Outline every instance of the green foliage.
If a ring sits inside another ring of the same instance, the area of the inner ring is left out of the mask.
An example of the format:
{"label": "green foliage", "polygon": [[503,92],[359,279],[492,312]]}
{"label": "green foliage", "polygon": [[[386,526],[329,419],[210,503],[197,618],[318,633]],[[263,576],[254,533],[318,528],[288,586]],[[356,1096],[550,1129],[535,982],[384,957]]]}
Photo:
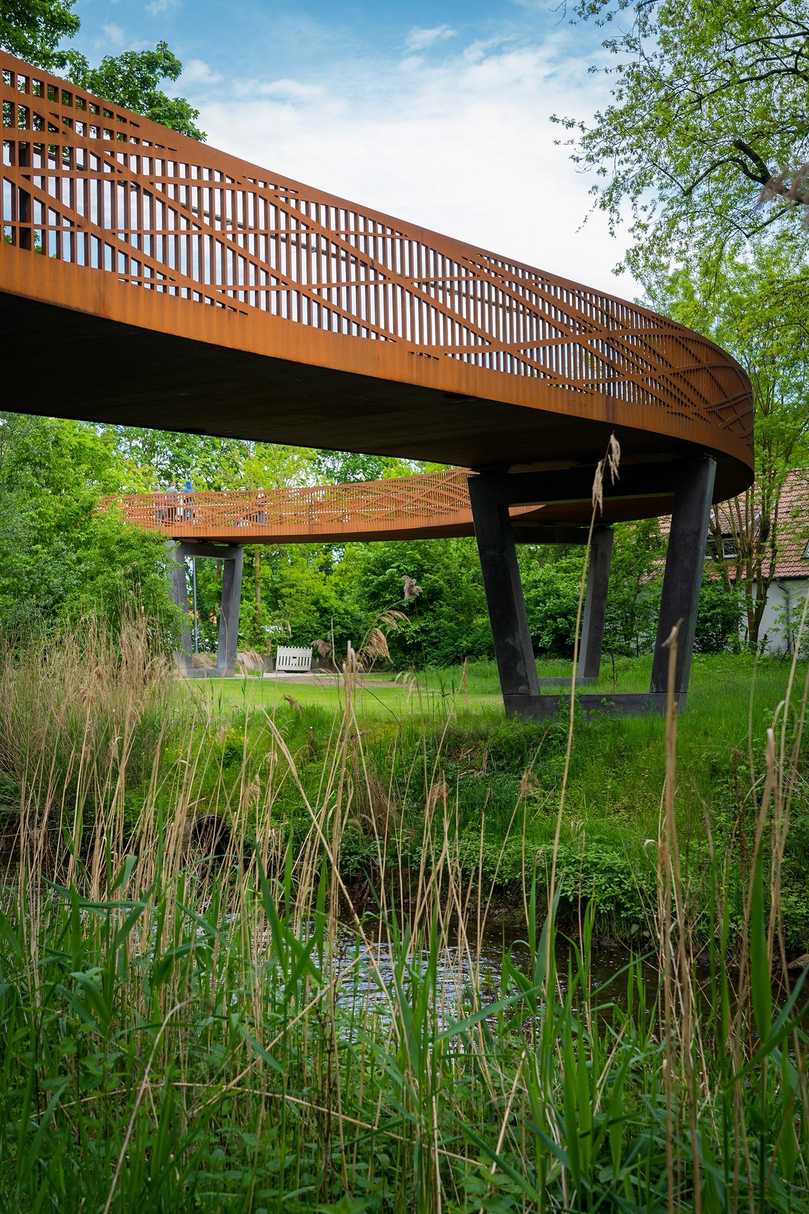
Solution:
{"label": "green foliage", "polygon": [[[771,224],[799,240],[799,213],[787,196],[799,169],[809,158],[809,120],[806,97],[809,32],[803,0],[713,0],[705,4],[688,0],[578,0],[577,17],[606,23],[616,16],[615,33],[603,43],[612,60],[596,68],[611,77],[611,100],[588,121],[557,119],[572,133],[573,161],[599,174],[592,192],[596,207],[606,212],[614,229],[630,210],[634,244],[626,260],[639,277],[658,265],[686,264],[695,250],[735,248]],[[770,184],[774,199],[769,211],[758,207],[764,185]],[[797,191],[798,200],[808,201],[805,178]]]}
{"label": "green foliage", "polygon": [[0,47],[25,60],[49,70],[58,71],[64,68],[68,61],[67,53],[59,49],[61,42],[76,35],[80,26],[80,19],[74,12],[75,0],[4,0],[0,9]]}
{"label": "green foliage", "polygon": [[[648,652],[654,642],[665,548],[657,519],[616,525],[608,596],[604,642],[605,651],[616,654],[635,654]],[[577,611],[581,591],[582,549],[529,549],[519,556],[533,643],[538,654],[570,656],[573,652]]]}
{"label": "green foliage", "polygon": [[75,50],[61,48],[63,40],[75,37],[80,28],[80,18],[73,12],[75,0],[4,0],[0,12],[0,46],[28,61],[55,72],[64,72],[78,86],[195,139],[204,140],[206,135],[195,125],[199,112],[185,98],[172,95],[159,86],[165,81],[176,81],[182,73],[182,64],[165,41],[159,41],[153,49],[126,51],[116,56],[105,56],[98,65],[92,67],[85,55]]}
{"label": "green foliage", "polygon": [[709,336],[738,359],[752,381],[756,405],[756,474],[759,481],[780,474],[809,457],[806,399],[806,361],[804,349],[808,333],[805,302],[809,281],[809,272],[803,252],[788,243],[757,243],[745,257],[725,256],[721,262],[703,253],[691,258],[688,268],[657,278],[651,289],[652,302],[682,323]]}
{"label": "green foliage", "polygon": [[[396,605],[406,612],[409,621],[388,638],[394,663],[400,666],[449,666],[469,658],[488,656],[491,650],[491,639],[478,559],[474,541],[465,539],[450,539],[442,541],[389,541],[365,545],[348,545],[341,569],[341,584],[354,595],[359,618],[368,620],[383,607]],[[414,578],[423,593],[406,605],[403,596],[403,580],[406,575]]]}
{"label": "green foliage", "polygon": [[719,653],[727,649],[739,648],[739,633],[743,612],[743,603],[740,591],[733,587],[727,587],[722,581],[710,578],[704,581],[701,589],[694,644],[696,652]]}
{"label": "green foliage", "polygon": [[177,432],[170,432],[141,427],[118,426],[109,428],[117,448],[129,463],[142,469],[143,490],[155,490],[180,487],[190,479],[196,489],[217,490],[245,488],[244,465],[249,453],[249,445],[243,441]]}
{"label": "green foliage", "polygon": [[655,639],[665,556],[665,544],[657,518],[616,525],[607,604],[604,642],[605,652],[626,655],[650,652]]}
{"label": "green foliage", "polygon": [[536,654],[552,654],[568,656],[573,652],[582,573],[582,549],[552,553],[543,553],[542,549],[530,548],[520,553],[520,563],[532,639]]}
{"label": "green foliage", "polygon": [[158,86],[164,81],[176,81],[182,73],[182,63],[163,40],[150,50],[128,51],[116,56],[105,56],[97,67],[90,66],[85,57],[75,52],[70,52],[70,77],[77,85],[197,140],[204,140],[206,136],[195,123],[200,113],[185,98],[172,96]]}
{"label": "green foliage", "polygon": [[52,624],[66,617],[76,618],[91,607],[113,619],[119,619],[123,604],[135,596],[160,629],[168,627],[173,616],[162,569],[163,545],[161,538],[136,531],[108,513],[95,512],[99,496],[121,488],[128,475],[111,443],[91,427],[75,422],[2,414],[0,423],[0,627],[11,633],[25,632],[33,625]]}
{"label": "green foliage", "polygon": [[336,652],[344,654],[346,641],[351,640],[358,646],[362,638],[364,617],[339,570],[332,563],[330,550],[313,546],[286,548],[269,552],[262,566],[266,582],[266,602],[269,621],[279,627],[285,627],[293,641],[308,644],[318,639],[327,640],[334,635]]}
{"label": "green foliage", "polygon": [[756,647],[768,589],[774,577],[779,546],[785,538],[793,542],[808,533],[805,518],[789,518],[779,506],[788,471],[809,461],[809,413],[807,409],[806,342],[808,330],[805,303],[809,274],[803,255],[789,244],[757,244],[744,259],[726,255],[720,264],[705,256],[693,257],[691,267],[659,279],[652,293],[653,302],[682,323],[708,334],[737,357],[751,379],[755,403],[755,485],[739,498],[715,511],[711,530],[719,552],[722,534],[732,534],[736,557],[716,562],[715,571],[728,589],[732,583],[742,591],[746,629],[752,649]]}
{"label": "green foliage", "polygon": [[369,481],[409,475],[419,471],[428,470],[427,466],[417,461],[394,457],[319,449],[313,453],[313,470],[317,479],[331,483],[343,483]]}

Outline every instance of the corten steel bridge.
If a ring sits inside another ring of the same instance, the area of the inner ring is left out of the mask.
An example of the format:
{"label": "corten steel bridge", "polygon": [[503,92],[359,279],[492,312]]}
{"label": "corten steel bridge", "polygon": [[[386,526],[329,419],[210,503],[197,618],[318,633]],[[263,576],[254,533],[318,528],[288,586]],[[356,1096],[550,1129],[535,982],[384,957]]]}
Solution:
{"label": "corten steel bridge", "polygon": [[[704,338],[644,308],[302,185],[188,139],[5,54],[0,54],[0,96],[3,108],[3,240],[0,244],[0,314],[4,341],[3,406],[22,411],[426,459],[473,468],[471,503],[506,708],[511,713],[540,716],[554,707],[540,696],[515,558],[509,506],[542,504],[546,524],[584,524],[589,518],[593,469],[614,432],[623,448],[620,480],[606,488],[602,521],[673,514],[650,696],[612,699],[616,710],[656,707],[665,684],[666,637],[681,622],[675,691],[685,694],[710,503],[736,494],[752,482],[752,404],[750,383],[733,359]],[[502,197],[500,206],[526,206],[520,199]]]}

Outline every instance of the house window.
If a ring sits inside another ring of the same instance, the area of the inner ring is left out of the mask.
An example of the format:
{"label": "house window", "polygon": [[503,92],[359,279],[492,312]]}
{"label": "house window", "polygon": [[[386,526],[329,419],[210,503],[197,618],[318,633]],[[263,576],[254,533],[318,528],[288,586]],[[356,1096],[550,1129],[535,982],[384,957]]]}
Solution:
{"label": "house window", "polygon": [[707,555],[716,558],[721,557],[722,560],[734,560],[738,557],[738,552],[736,540],[732,533],[723,533],[721,537],[709,536],[707,546]]}

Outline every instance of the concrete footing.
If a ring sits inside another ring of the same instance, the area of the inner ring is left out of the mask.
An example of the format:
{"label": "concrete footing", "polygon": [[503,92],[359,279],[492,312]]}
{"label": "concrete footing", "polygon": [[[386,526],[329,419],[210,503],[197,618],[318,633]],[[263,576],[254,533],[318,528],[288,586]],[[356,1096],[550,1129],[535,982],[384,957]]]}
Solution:
{"label": "concrete footing", "polygon": [[[586,714],[597,713],[613,716],[660,715],[665,714],[667,698],[665,694],[640,692],[636,693],[592,693],[576,694],[576,708]],[[550,719],[562,713],[567,713],[569,708],[569,698],[563,694],[540,695],[533,697],[522,697],[514,696],[505,698],[506,716],[531,720]],[[675,697],[678,711],[685,705],[685,695]]]}

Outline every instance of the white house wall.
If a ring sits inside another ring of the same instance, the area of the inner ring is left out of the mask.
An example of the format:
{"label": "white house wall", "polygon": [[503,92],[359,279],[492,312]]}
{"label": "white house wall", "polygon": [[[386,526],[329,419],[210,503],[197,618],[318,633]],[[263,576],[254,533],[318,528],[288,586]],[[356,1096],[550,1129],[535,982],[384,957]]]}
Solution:
{"label": "white house wall", "polygon": [[[805,598],[809,590],[809,578],[792,578],[781,581],[774,581],[770,588],[760,627],[759,635],[765,652],[773,654],[781,654],[792,651]],[[809,637],[802,646],[804,650],[808,647]]]}

